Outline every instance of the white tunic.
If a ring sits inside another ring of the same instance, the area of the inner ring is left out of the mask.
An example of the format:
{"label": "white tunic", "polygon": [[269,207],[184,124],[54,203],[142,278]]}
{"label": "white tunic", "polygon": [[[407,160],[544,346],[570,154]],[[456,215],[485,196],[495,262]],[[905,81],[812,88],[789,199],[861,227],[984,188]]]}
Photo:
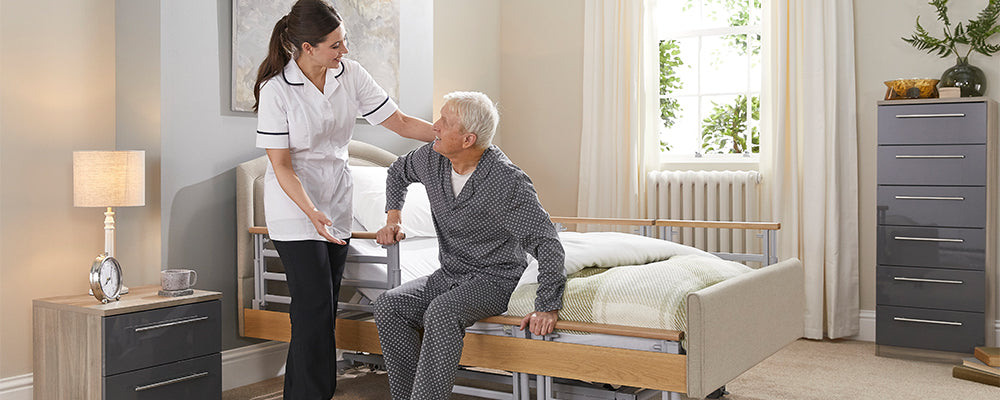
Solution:
{"label": "white tunic", "polygon": [[[256,146],[265,149],[289,148],[293,168],[313,204],[332,221],[331,234],[338,239],[350,238],[352,215],[352,182],[348,165],[348,147],[357,116],[361,116],[374,126],[380,124],[399,108],[361,65],[352,60],[342,59],[340,69],[328,69],[324,91],[320,92],[305,76],[294,60],[290,61],[281,73],[270,79],[261,87],[259,98]],[[287,196],[278,183],[269,160],[265,177],[264,205],[267,228],[271,239],[284,241],[303,240],[325,240],[317,232],[305,213]]]}

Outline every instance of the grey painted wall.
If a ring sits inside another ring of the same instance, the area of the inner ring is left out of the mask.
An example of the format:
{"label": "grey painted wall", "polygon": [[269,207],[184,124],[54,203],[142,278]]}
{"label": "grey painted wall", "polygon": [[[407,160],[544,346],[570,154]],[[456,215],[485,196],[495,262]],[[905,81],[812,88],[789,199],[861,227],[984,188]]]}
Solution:
{"label": "grey painted wall", "polygon": [[146,205],[142,207],[121,207],[116,209],[118,238],[117,256],[126,271],[126,284],[132,286],[158,283],[161,257],[160,212],[160,33],[159,28],[160,0],[115,0],[115,148],[119,150],[144,150],[146,165]]}
{"label": "grey painted wall", "polygon": [[[235,211],[235,165],[265,154],[254,146],[256,119],[253,114],[230,112],[231,1],[172,0],[160,2],[160,56],[161,220],[162,268],[193,268],[199,271],[199,288],[223,292],[223,348],[229,349],[255,343],[237,335]],[[403,111],[430,120],[432,113],[432,9],[430,0],[410,1],[402,1],[400,102]],[[354,137],[400,154],[415,147],[420,143],[400,138],[384,128],[358,125]]]}

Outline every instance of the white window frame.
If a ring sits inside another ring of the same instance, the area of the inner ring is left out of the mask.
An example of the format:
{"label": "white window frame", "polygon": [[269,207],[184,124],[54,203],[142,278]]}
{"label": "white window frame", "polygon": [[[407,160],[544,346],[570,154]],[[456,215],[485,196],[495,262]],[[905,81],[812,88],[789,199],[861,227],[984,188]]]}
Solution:
{"label": "white window frame", "polygon": [[[757,170],[759,165],[759,153],[731,154],[688,154],[659,152],[661,168],[666,169],[692,169],[715,170],[735,169],[742,170]],[[762,34],[762,28],[759,24],[734,27],[718,27],[699,29],[670,31],[664,32],[657,39],[657,44],[661,40],[672,40],[698,38],[698,55],[701,51],[702,38],[709,36],[719,36],[735,34]],[[692,96],[698,98],[698,130],[693,133],[700,135],[702,122],[704,118],[701,98],[705,96],[726,95],[746,95],[749,100],[753,95],[760,96],[760,92],[752,92],[748,90],[740,92],[710,93],[706,92],[699,92]],[[749,80],[752,70],[750,56],[746,57],[747,67],[746,71]],[[660,100],[671,96],[658,94],[656,104],[660,104]],[[751,112],[747,110],[747,123],[749,123]],[[658,51],[658,45],[654,51]]]}

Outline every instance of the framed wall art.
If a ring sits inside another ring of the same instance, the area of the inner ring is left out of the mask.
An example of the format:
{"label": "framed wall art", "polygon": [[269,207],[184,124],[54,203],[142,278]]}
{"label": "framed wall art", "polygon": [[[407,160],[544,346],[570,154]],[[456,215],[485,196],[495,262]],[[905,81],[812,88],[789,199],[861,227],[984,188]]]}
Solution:
{"label": "framed wall art", "polygon": [[[400,84],[400,0],[328,0],[343,18],[348,40],[349,58],[361,63],[392,98],[399,102]],[[295,0],[233,0],[232,84],[232,111],[251,112],[254,103],[253,90],[258,68],[266,55],[269,39],[276,22],[289,12]]]}

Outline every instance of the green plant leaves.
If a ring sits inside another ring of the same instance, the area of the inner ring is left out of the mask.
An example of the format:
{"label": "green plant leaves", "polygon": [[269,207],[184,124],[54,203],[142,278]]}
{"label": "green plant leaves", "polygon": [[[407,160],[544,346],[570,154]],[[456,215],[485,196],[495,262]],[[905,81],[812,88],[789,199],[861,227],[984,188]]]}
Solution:
{"label": "green plant leaves", "polygon": [[[659,44],[659,61],[660,69],[659,92],[662,95],[668,95],[683,87],[683,83],[680,78],[676,75],[676,69],[684,65],[680,55],[680,48],[679,43],[675,40],[661,40]],[[660,102],[661,120],[663,121],[664,127],[668,128],[674,125],[677,119],[677,115],[682,109],[678,100],[673,98],[661,98]],[[660,140],[660,151],[670,151],[671,147],[669,143]]]}
{"label": "green plant leaves", "polygon": [[[748,146],[745,133],[747,129],[747,97],[743,95],[738,95],[731,104],[719,104],[712,102],[713,108],[711,114],[703,120],[702,129],[702,149],[706,154],[721,153],[741,153],[748,151],[755,153],[759,153],[759,129],[755,126],[751,127],[750,146]],[[750,120],[759,122],[760,116],[759,107],[760,109],[759,97],[751,96]]]}
{"label": "green plant leaves", "polygon": [[[954,55],[960,57],[967,57],[973,50],[988,57],[1000,51],[1000,44],[991,44],[986,41],[1000,31],[997,21],[1000,16],[1000,0],[989,0],[985,8],[979,12],[976,18],[968,21],[963,25],[960,21],[953,29],[948,15],[947,0],[931,0],[928,4],[933,5],[937,13],[937,19],[944,24],[942,40],[929,34],[919,22],[919,15],[916,20],[916,32],[908,38],[900,38],[918,49],[943,57]],[[964,55],[959,52],[957,44],[970,46]]]}

